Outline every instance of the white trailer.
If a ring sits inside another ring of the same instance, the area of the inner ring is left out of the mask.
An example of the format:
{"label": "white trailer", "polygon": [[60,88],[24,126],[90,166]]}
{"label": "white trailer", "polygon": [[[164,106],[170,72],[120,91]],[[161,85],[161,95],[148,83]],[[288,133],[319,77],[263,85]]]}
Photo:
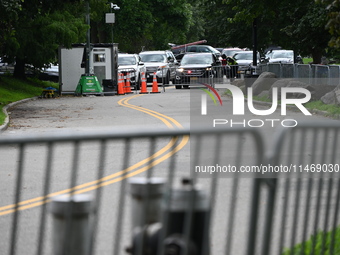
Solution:
{"label": "white trailer", "polygon": [[[86,44],[75,44],[69,49],[62,47],[59,48],[59,83],[61,94],[67,94],[74,93],[76,89],[81,76],[85,74],[85,50]],[[91,44],[91,48],[89,60],[90,68],[90,73],[96,76],[101,84],[106,83],[117,87],[118,67],[118,44],[106,43],[108,44]],[[105,85],[104,87],[104,94],[105,92]]]}

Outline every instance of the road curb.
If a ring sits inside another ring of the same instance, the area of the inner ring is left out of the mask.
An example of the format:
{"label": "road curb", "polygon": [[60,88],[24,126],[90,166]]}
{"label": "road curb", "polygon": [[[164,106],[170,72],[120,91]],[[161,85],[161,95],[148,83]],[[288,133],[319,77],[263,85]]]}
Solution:
{"label": "road curb", "polygon": [[21,100],[11,103],[7,105],[2,109],[6,116],[5,120],[3,125],[0,126],[0,133],[6,130],[8,127],[10,123],[10,119],[9,117],[10,113],[8,111],[13,107],[22,103],[24,103],[30,101],[35,100],[39,97],[32,97],[34,98],[29,98]]}

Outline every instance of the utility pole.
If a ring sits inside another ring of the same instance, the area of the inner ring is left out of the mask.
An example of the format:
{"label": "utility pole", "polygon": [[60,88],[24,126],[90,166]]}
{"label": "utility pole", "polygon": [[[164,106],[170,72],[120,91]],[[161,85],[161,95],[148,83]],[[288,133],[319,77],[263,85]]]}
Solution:
{"label": "utility pole", "polygon": [[88,26],[88,28],[86,36],[86,55],[85,70],[85,74],[86,76],[90,76],[90,50],[91,52],[90,45],[90,7],[89,0],[86,3],[86,22]]}
{"label": "utility pole", "polygon": [[257,66],[257,49],[258,45],[257,40],[257,18],[254,18],[253,23],[253,66]]}
{"label": "utility pole", "polygon": [[85,57],[85,72],[86,73],[81,76],[76,89],[75,94],[78,95],[82,95],[85,93],[98,94],[102,94],[103,90],[103,89],[98,79],[94,74],[93,72],[91,75],[90,68],[90,55],[91,51],[90,36],[90,0],[86,0],[86,24],[88,25],[88,29],[86,35]]}

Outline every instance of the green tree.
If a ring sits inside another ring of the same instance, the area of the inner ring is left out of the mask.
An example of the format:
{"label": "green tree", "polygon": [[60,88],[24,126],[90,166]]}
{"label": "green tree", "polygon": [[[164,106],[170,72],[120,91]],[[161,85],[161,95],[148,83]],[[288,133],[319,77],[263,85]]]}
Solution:
{"label": "green tree", "polygon": [[[14,51],[13,50],[19,47],[15,39],[15,35],[14,24],[17,21],[21,6],[20,4],[20,0],[0,0],[0,52],[0,56],[7,55],[7,50]],[[6,49],[6,47],[11,47],[8,49]]]}
{"label": "green tree", "polygon": [[2,52],[15,60],[14,76],[20,78],[25,78],[25,65],[29,64],[35,67],[40,68],[56,60],[57,50],[59,45],[63,45],[71,48],[71,44],[80,40],[85,37],[87,28],[88,28],[84,23],[84,2],[72,0],[57,1],[41,0],[22,0],[16,10],[16,14],[11,27],[12,31],[11,40],[5,41]]}
{"label": "green tree", "polygon": [[[213,1],[203,0],[205,5],[206,27],[209,35],[207,41],[214,41],[221,45],[227,45],[252,48],[253,44],[252,33],[252,23],[256,18],[257,22],[258,34],[257,38],[258,44],[258,49],[266,49],[270,44],[279,45],[285,48],[294,50],[295,52],[306,55],[312,55],[315,63],[320,63],[322,53],[327,47],[327,42],[329,39],[329,34],[325,29],[327,13],[327,9],[325,4],[319,4],[309,0],[283,1],[264,0],[262,1],[240,0],[217,0]],[[211,12],[212,8],[215,12]]]}
{"label": "green tree", "polygon": [[329,32],[331,34],[331,38],[329,42],[329,46],[338,49],[340,49],[340,1],[338,0],[317,0],[317,2],[325,4],[327,6],[328,14],[326,28]]}
{"label": "green tree", "polygon": [[116,14],[116,22],[112,25],[105,24],[105,13],[112,11],[106,3],[106,7],[97,8],[104,5],[99,3],[95,6],[91,3],[91,27],[92,33],[91,42],[112,42],[111,35],[113,29],[113,34],[114,42],[119,43],[119,50],[126,52],[140,52],[143,46],[146,49],[163,49],[169,47],[167,43],[174,42],[186,42],[186,33],[189,31],[192,14],[192,9],[190,4],[185,0],[157,0],[159,1],[147,0],[142,1],[136,0],[121,0],[113,2],[120,7],[120,10],[113,10]]}
{"label": "green tree", "polygon": [[321,3],[311,2],[308,0],[296,0],[294,6],[282,6],[282,11],[286,14],[287,18],[284,20],[280,18],[280,22],[285,22],[281,29],[283,37],[280,41],[281,45],[285,47],[290,47],[296,51],[303,55],[312,55],[314,63],[321,63],[321,58],[325,52],[328,46],[328,42],[330,39],[330,35],[325,28],[327,21],[327,17],[328,11],[325,5]]}

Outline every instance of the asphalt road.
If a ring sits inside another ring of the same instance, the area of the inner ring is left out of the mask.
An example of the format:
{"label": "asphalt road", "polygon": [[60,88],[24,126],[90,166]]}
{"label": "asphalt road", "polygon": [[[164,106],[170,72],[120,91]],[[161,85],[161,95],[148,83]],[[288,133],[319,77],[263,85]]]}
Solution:
{"label": "asphalt road", "polygon": [[[134,128],[148,128],[156,131],[161,128],[173,126],[177,123],[183,126],[189,126],[191,118],[190,113],[190,90],[177,90],[173,87],[167,87],[166,91],[158,94],[114,96],[100,97],[96,96],[80,97],[67,96],[54,99],[39,99],[20,104],[11,109],[11,123],[9,128],[0,135],[16,137],[23,135],[51,134],[67,130],[78,132],[111,128],[117,130],[124,130]],[[213,254],[222,254],[227,238],[229,213],[231,207],[235,207],[235,216],[233,224],[232,247],[233,254],[244,254],[246,248],[243,242],[247,234],[249,207],[252,197],[251,179],[241,179],[236,185],[233,179],[227,178],[220,178],[213,217]],[[112,254],[114,234],[113,230],[117,221],[117,213],[119,198],[120,181],[116,180],[103,188],[98,236],[96,240],[96,248],[97,254]],[[31,147],[26,156],[27,164],[25,171],[22,192],[22,199],[26,200],[38,197],[42,188],[43,170],[43,164],[46,154],[41,149],[42,145],[36,145]],[[36,231],[40,217],[40,206],[21,211],[20,215],[17,254],[34,254],[37,246],[37,236]],[[0,191],[0,209],[9,204],[13,201],[14,192],[13,188],[15,180],[16,147],[9,147],[1,150]],[[53,176],[53,183],[51,190],[55,192],[69,188],[70,177],[72,149],[65,144],[58,149],[59,165]],[[85,145],[82,149],[80,170],[77,182],[78,185],[91,182],[97,177],[95,160],[99,149],[97,144],[93,145]],[[177,162],[176,177],[189,176],[190,160],[195,152],[188,141],[175,155]],[[9,250],[11,222],[12,213],[0,216],[1,235],[0,244],[0,252]],[[121,249],[129,243],[131,230],[130,200],[127,200],[127,207],[123,221],[123,229],[121,235]],[[133,145],[133,163],[142,161],[147,156],[146,152],[150,145],[146,140]],[[291,118],[300,120],[307,119],[315,121],[327,121],[326,117],[318,116],[305,117],[299,112],[289,112],[287,116],[281,116],[279,110],[270,117],[277,119]],[[123,152],[115,145],[110,145],[107,162],[108,167],[118,163]],[[264,139],[266,148],[270,148],[274,136],[275,128],[267,125],[259,129]],[[153,169],[155,176],[166,177],[169,166],[169,160],[165,159]],[[45,243],[45,254],[50,254],[51,245],[51,220],[49,218]],[[232,109],[232,99],[228,97],[221,97],[225,108]],[[205,190],[211,189],[209,179],[203,178],[199,181]],[[266,119],[246,111],[245,119]],[[232,145],[223,151],[231,155],[239,151]],[[243,150],[243,155],[253,155],[253,148],[245,146]],[[163,139],[156,149],[162,149],[169,141]],[[119,170],[108,168],[104,175],[110,175]],[[239,190],[234,198],[231,194],[234,189]],[[226,116],[229,120],[232,116],[230,110]],[[168,122],[161,117],[168,116]],[[234,119],[242,122],[242,117]],[[265,109],[266,105],[257,107]],[[236,197],[238,202],[232,204]],[[147,171],[141,174],[145,175]]]}

